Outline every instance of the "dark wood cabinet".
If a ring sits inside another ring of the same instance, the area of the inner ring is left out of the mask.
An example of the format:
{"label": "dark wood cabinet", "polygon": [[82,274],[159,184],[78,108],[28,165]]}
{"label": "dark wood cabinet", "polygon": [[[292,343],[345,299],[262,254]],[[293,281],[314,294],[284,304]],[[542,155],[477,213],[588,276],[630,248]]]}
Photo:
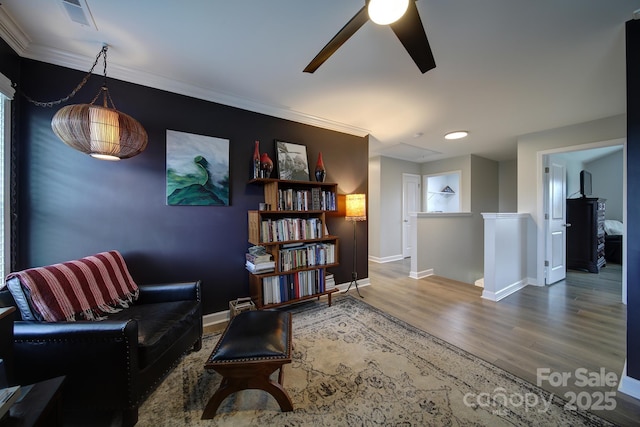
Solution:
{"label": "dark wood cabinet", "polygon": [[567,229],[567,269],[585,270],[592,273],[598,273],[605,264],[605,234],[604,230],[605,210],[605,199],[595,198],[567,199],[567,224],[571,224]]}

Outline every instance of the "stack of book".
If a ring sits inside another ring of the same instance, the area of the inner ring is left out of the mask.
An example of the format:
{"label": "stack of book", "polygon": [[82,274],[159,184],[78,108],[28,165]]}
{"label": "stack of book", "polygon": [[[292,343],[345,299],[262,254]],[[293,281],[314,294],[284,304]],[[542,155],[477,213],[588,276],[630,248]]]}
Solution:
{"label": "stack of book", "polygon": [[327,272],[326,274],[325,281],[325,289],[327,290],[336,288],[335,287],[335,282],[334,275],[330,273]]}
{"label": "stack of book", "polygon": [[272,260],[272,257],[270,253],[258,254],[246,253],[246,263],[245,265],[247,270],[254,274],[261,274],[271,272],[273,272],[275,268],[275,261]]}

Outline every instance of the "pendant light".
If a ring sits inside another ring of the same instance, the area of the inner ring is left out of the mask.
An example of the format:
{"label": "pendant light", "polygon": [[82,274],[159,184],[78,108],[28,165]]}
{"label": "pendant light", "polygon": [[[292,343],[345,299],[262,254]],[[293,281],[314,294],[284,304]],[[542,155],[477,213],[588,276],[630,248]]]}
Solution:
{"label": "pendant light", "polygon": [[[121,112],[116,109],[107,87],[107,53],[108,45],[104,44],[89,73],[67,99],[86,83],[100,57],[103,57],[104,69],[104,82],[99,92],[89,104],[76,104],[63,107],[54,115],[51,125],[54,132],[64,143],[73,148],[100,160],[118,160],[132,157],[142,152],[147,146],[148,136],[141,124],[130,116]],[[94,105],[102,94],[102,105]]]}

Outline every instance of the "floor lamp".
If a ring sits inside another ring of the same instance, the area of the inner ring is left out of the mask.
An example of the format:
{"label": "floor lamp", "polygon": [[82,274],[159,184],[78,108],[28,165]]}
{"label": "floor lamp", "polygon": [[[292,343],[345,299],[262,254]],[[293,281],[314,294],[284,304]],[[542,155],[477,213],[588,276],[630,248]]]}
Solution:
{"label": "floor lamp", "polygon": [[358,295],[363,298],[359,291],[357,279],[358,278],[356,265],[357,259],[356,227],[357,221],[366,221],[366,194],[350,194],[346,196],[346,213],[345,220],[353,222],[354,239],[353,244],[353,262],[352,279],[345,293],[349,292],[352,285],[355,284]]}

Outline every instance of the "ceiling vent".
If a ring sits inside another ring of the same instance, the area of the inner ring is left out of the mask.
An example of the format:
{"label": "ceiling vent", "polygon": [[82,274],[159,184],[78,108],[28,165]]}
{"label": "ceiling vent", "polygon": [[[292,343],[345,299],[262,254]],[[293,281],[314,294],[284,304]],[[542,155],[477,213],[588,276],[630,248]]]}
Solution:
{"label": "ceiling vent", "polygon": [[97,29],[86,0],[59,0],[68,17],[71,21],[87,28]]}

